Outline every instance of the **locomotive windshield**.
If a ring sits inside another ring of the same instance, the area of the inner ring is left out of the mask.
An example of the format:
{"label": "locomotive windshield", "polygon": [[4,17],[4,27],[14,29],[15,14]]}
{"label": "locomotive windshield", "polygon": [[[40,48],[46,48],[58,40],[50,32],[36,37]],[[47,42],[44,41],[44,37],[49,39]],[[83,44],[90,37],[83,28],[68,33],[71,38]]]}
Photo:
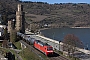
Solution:
{"label": "locomotive windshield", "polygon": [[48,50],[53,50],[53,48],[52,47],[48,47],[47,50],[50,51]]}

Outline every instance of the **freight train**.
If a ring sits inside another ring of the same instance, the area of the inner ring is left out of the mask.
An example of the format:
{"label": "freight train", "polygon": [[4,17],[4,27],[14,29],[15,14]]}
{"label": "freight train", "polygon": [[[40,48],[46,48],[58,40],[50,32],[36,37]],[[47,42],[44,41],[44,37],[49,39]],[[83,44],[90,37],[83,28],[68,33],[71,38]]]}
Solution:
{"label": "freight train", "polygon": [[49,45],[46,43],[41,42],[40,40],[36,40],[35,38],[31,38],[30,36],[23,34],[19,32],[17,32],[17,36],[21,37],[23,40],[29,44],[31,44],[37,49],[46,55],[46,56],[53,55],[53,51],[54,53],[53,48],[53,47]]}

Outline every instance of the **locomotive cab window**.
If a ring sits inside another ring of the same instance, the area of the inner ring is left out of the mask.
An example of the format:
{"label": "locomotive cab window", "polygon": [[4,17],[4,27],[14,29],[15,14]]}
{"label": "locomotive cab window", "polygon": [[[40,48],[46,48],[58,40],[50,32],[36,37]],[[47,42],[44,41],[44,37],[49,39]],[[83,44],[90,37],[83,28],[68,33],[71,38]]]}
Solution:
{"label": "locomotive cab window", "polygon": [[53,48],[52,47],[48,47],[47,50],[50,51],[48,50],[53,50]]}

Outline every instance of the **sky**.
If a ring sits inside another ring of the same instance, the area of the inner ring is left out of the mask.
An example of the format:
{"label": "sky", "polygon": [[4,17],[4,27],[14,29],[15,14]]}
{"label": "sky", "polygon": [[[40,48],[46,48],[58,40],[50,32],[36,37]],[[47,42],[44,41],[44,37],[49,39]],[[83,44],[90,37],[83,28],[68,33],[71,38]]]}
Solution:
{"label": "sky", "polygon": [[46,2],[51,4],[58,3],[90,3],[90,0],[20,0],[22,1],[26,1],[39,2]]}

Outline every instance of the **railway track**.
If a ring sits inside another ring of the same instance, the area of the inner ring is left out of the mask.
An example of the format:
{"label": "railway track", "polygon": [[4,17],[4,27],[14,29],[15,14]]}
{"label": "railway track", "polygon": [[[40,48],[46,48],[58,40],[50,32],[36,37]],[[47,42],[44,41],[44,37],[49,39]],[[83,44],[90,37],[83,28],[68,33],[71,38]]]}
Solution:
{"label": "railway track", "polygon": [[42,60],[46,60],[41,56],[43,54],[41,52],[37,50],[33,47],[22,40],[20,42],[24,44],[34,53]]}
{"label": "railway track", "polygon": [[41,58],[41,60],[68,60],[70,60],[56,53],[53,54],[55,55],[45,58],[47,59],[44,59],[41,55],[42,53],[31,46],[25,42],[21,40],[21,42],[25,44],[29,49],[30,47],[30,50],[35,51],[33,52]]}
{"label": "railway track", "polygon": [[48,58],[51,60],[70,60],[68,59],[63,56],[56,53],[53,53],[55,54],[51,57]]}

